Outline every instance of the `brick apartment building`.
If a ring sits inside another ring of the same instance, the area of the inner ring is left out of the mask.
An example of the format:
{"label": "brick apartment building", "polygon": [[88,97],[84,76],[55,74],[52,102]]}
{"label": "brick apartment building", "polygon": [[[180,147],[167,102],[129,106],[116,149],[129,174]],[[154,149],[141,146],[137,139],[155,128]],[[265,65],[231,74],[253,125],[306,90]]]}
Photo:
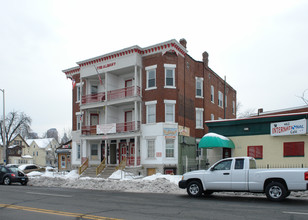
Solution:
{"label": "brick apartment building", "polygon": [[203,61],[196,61],[187,54],[186,40],[181,38],[180,42],[172,40],[143,48],[134,46],[78,62],[78,66],[63,71],[74,83],[72,102],[73,107],[72,118],[73,123],[72,158],[72,166],[79,166],[88,157],[90,166],[98,166],[104,158],[107,166],[118,164],[126,158],[126,166],[139,168],[141,173],[148,175],[158,172],[179,174],[184,172],[187,167],[204,167],[206,160],[205,152],[198,150],[198,143],[204,134],[208,132],[204,124],[204,120],[210,120],[236,117],[236,91],[212,70],[208,67],[208,52],[202,53]]}

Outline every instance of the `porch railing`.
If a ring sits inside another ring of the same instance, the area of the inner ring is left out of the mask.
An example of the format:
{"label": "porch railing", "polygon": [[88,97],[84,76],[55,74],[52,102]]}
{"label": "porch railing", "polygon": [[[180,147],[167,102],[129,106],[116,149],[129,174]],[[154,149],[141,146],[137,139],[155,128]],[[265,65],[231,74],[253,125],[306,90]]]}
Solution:
{"label": "porch railing", "polygon": [[96,176],[100,174],[106,167],[106,157],[96,169]]}
{"label": "porch railing", "polygon": [[83,163],[79,168],[78,171],[80,172],[78,172],[80,176],[88,167],[89,163],[89,159],[87,157],[86,159]]}
{"label": "porch railing", "polygon": [[92,94],[82,96],[82,104],[92,103],[105,101],[105,92],[100,92],[102,93]]}
{"label": "porch railing", "polygon": [[[134,86],[130,87],[128,87],[114,90],[108,91],[107,92],[107,100],[113,100],[125,98],[134,96]],[[100,92],[102,93],[92,94],[82,96],[82,104],[93,103],[98,102],[102,102],[106,100],[106,96],[105,92]],[[136,95],[139,96],[140,94],[140,88],[138,85],[137,88]]]}

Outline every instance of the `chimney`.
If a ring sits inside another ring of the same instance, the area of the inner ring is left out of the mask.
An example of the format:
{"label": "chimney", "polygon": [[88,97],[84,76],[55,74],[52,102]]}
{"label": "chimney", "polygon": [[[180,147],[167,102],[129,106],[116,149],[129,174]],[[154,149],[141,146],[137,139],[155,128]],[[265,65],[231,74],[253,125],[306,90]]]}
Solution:
{"label": "chimney", "polygon": [[180,38],[180,43],[184,48],[185,46],[185,50],[187,48],[186,45],[187,45],[187,41],[183,38],[181,40]]}
{"label": "chimney", "polygon": [[206,51],[204,53],[203,51],[202,57],[203,55],[203,59],[204,65],[208,67],[209,58],[208,60],[209,55]]}
{"label": "chimney", "polygon": [[261,109],[258,109],[258,117],[262,112],[263,114],[263,108],[259,108]]}

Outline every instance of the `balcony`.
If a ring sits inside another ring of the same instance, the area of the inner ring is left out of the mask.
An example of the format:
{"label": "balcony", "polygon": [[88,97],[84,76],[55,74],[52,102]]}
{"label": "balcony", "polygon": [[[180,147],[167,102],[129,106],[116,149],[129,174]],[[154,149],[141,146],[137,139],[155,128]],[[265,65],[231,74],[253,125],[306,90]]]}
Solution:
{"label": "balcony", "polygon": [[[136,131],[136,130],[139,131],[140,129],[140,121],[137,122],[137,129],[135,129],[135,123],[133,120],[133,122],[115,123],[116,127],[115,129],[116,133],[122,133]],[[85,135],[95,135],[100,134],[102,133],[98,133],[97,129],[97,125],[94,125],[90,126],[82,126],[82,134]],[[109,128],[113,125],[111,124],[104,125],[110,129],[108,130],[113,130]],[[107,132],[107,134],[110,134],[115,132]],[[104,126],[103,124],[102,126]]]}
{"label": "balcony", "polygon": [[[120,89],[109,91],[107,93],[107,100],[114,100],[121,99],[134,96],[134,86],[130,87],[128,87]],[[106,99],[105,92],[101,92],[103,93],[91,94],[83,96],[82,97],[82,104],[94,103],[106,101]],[[140,87],[137,86],[137,96],[140,96]]]}

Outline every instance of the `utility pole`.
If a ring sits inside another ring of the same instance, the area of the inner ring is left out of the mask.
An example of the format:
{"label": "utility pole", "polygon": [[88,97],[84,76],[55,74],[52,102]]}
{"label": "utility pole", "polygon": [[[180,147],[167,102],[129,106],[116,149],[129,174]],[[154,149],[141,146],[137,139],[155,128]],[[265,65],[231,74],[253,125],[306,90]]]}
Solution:
{"label": "utility pole", "polygon": [[6,132],[5,117],[5,91],[4,89],[0,89],[1,92],[2,90],[3,94],[3,124],[2,122],[3,126],[3,159],[5,165],[7,163],[6,158]]}

